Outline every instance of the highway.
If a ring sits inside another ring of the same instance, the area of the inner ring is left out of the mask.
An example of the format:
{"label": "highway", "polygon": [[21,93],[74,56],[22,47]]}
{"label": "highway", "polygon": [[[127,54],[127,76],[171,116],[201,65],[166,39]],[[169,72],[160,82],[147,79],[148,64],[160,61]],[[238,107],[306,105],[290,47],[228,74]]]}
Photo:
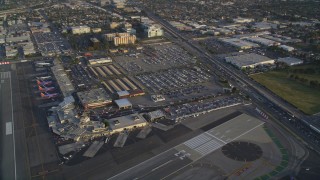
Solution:
{"label": "highway", "polygon": [[[193,52],[196,52],[198,56],[208,64],[210,64],[213,70],[221,72],[226,79],[232,84],[237,87],[240,91],[250,96],[252,100],[261,106],[270,114],[274,114],[271,108],[281,109],[302,122],[312,131],[315,133],[320,133],[320,131],[314,128],[318,125],[312,123],[311,118],[305,115],[297,109],[290,104],[249,78],[239,70],[229,66],[221,61],[224,61],[210,54],[194,41],[181,35],[177,30],[167,22],[160,18],[156,16],[146,9],[145,11],[149,18],[162,25],[165,30],[174,37],[175,37],[177,42],[187,49],[193,49]],[[303,139],[305,143],[310,145],[314,149],[320,152],[320,147],[312,141],[306,136],[302,135],[297,129],[291,127],[291,130],[300,135]],[[284,126],[288,126],[288,123],[284,123]]]}

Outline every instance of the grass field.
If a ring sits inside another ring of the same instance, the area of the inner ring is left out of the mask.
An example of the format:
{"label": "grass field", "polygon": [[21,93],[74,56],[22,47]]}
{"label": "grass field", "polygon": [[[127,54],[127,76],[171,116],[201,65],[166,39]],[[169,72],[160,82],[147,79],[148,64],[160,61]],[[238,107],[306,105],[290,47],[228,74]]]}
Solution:
{"label": "grass field", "polygon": [[[273,71],[249,76],[258,82],[268,88],[276,94],[289,102],[307,114],[314,114],[320,112],[320,90],[298,82],[292,79],[288,78],[288,73],[285,71]],[[319,74],[311,76],[312,75],[304,75],[304,77],[310,76],[307,79],[320,79]]]}

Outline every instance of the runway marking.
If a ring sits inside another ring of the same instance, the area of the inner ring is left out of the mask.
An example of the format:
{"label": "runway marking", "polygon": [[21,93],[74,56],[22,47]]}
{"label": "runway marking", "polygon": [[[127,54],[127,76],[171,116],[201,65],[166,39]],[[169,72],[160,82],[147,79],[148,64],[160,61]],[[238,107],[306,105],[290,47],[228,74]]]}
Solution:
{"label": "runway marking", "polygon": [[13,99],[12,84],[11,72],[7,72],[9,73],[10,86],[11,102],[11,114],[12,128],[13,140],[14,160],[14,179],[16,180],[17,178],[17,172],[16,157],[15,141],[14,125],[14,121],[13,106]]}
{"label": "runway marking", "polygon": [[152,171],[154,171],[168,164],[174,160],[171,160],[167,161],[167,162],[162,164],[151,170]]}
{"label": "runway marking", "polygon": [[211,137],[206,136],[205,134],[201,134],[201,135],[195,137],[183,143],[184,144],[190,148],[193,149],[199,146],[200,146],[205,143],[211,140]]}
{"label": "runway marking", "polygon": [[[252,128],[248,128],[236,137],[226,137],[229,138],[225,141],[224,141],[214,135],[216,134],[220,134],[220,132],[215,132],[216,128],[223,125],[229,124],[234,121],[231,120],[229,121],[224,123],[216,127],[197,136],[182,143],[178,145],[173,148],[167,150],[163,153],[161,153],[124,171],[108,179],[114,179],[146,162],[151,161],[156,157],[162,155],[166,152],[170,150],[174,149],[178,151],[185,150],[187,154],[188,152],[192,155],[188,158],[193,161],[192,162],[165,176],[160,179],[167,179],[168,177],[193,163],[207,155],[215,151],[220,148],[224,145],[237,139],[254,130],[260,126],[264,124],[264,122],[260,123]],[[228,128],[230,134],[231,131],[233,130],[229,129]],[[198,155],[194,155],[195,153],[200,154]],[[196,156],[193,159],[192,156]],[[166,164],[162,164],[161,167]],[[233,127],[236,128],[238,127]],[[182,148],[187,148],[185,149]]]}
{"label": "runway marking", "polygon": [[11,77],[11,72],[9,71],[7,72],[0,72],[0,75],[1,79],[6,79]]}
{"label": "runway marking", "polygon": [[214,139],[212,139],[212,140],[200,146],[195,149],[193,150],[195,150],[200,153],[200,154],[204,156],[216,150],[217,149],[218,149],[224,145],[224,144]]}
{"label": "runway marking", "polygon": [[6,135],[11,135],[12,133],[12,122],[7,122],[6,125]]}

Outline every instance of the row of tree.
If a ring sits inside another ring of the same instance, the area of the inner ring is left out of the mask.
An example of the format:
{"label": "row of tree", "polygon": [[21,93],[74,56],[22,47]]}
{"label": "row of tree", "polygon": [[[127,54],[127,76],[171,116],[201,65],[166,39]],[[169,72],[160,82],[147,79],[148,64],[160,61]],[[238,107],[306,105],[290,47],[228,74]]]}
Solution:
{"label": "row of tree", "polygon": [[307,85],[312,87],[315,88],[320,88],[320,82],[316,80],[310,80],[306,78],[302,77],[300,77],[297,75],[292,74],[288,77],[291,79],[293,79]]}

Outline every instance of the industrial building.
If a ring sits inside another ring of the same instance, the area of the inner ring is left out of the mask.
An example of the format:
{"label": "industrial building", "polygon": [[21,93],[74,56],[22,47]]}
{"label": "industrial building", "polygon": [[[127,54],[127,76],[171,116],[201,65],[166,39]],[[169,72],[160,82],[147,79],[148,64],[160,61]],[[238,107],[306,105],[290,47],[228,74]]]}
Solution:
{"label": "industrial building", "polygon": [[259,45],[255,43],[253,43],[246,41],[236,38],[222,38],[219,40],[223,41],[223,42],[235,47],[239,49],[249,49],[259,47]]}
{"label": "industrial building", "polygon": [[79,92],[77,94],[81,103],[85,109],[91,109],[105,106],[112,103],[112,99],[111,98],[103,88],[99,88],[97,89],[93,89],[89,91]]}
{"label": "industrial building", "polygon": [[303,62],[302,60],[292,57],[284,57],[286,58],[281,58],[277,59],[277,62],[280,62],[285,64],[289,66],[292,66],[302,64]]}
{"label": "industrial building", "polygon": [[265,56],[260,55],[253,53],[249,53],[251,54],[244,54],[233,56],[227,57],[226,56],[225,61],[230,63],[236,66],[241,69],[246,68],[253,68],[259,65],[272,64],[274,64],[274,60],[269,58]]}
{"label": "industrial building", "polygon": [[75,27],[71,27],[72,34],[84,34],[92,32],[91,31],[90,27],[86,26],[73,26]]}
{"label": "industrial building", "polygon": [[127,109],[131,109],[132,107],[132,106],[131,102],[127,99],[120,99],[113,101],[115,102],[119,109],[120,110]]}
{"label": "industrial building", "polygon": [[295,50],[295,48],[290,46],[285,45],[281,45],[278,47],[288,52],[292,52],[291,51]]}
{"label": "industrial building", "polygon": [[259,37],[248,37],[243,39],[256,43],[260,44],[264,46],[276,46],[280,45],[280,43],[272,40]]}
{"label": "industrial building", "polygon": [[140,127],[146,126],[147,124],[147,122],[142,115],[135,113],[137,114],[133,114],[126,116],[119,117],[107,120],[107,121],[109,125],[109,129],[111,132],[109,133],[114,133],[121,132],[125,130],[128,130]]}

